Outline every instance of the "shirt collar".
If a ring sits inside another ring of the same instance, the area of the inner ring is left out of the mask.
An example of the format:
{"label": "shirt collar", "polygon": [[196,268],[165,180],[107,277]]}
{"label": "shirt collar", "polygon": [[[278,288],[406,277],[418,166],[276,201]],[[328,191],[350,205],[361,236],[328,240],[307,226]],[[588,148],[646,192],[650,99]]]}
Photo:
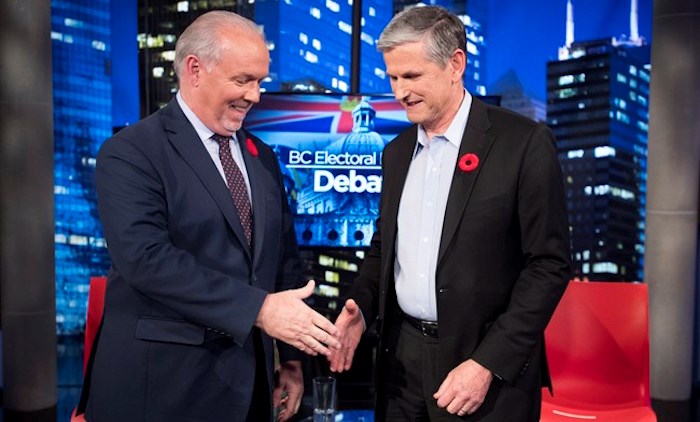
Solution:
{"label": "shirt collar", "polygon": [[[446,131],[442,134],[436,134],[435,137],[444,137],[449,142],[459,149],[462,139],[472,103],[472,96],[465,88],[464,92],[465,94],[457,113],[448,127]],[[418,125],[418,130],[417,141],[421,144],[421,148],[429,144],[430,140],[422,125]]]}
{"label": "shirt collar", "polygon": [[[196,131],[201,140],[207,140],[211,138],[214,132],[207,127],[196,115],[192,110],[186,103],[182,96],[179,90],[176,95],[176,99],[180,107],[188,120],[192,125]],[[237,135],[234,133],[232,137],[235,141]]]}

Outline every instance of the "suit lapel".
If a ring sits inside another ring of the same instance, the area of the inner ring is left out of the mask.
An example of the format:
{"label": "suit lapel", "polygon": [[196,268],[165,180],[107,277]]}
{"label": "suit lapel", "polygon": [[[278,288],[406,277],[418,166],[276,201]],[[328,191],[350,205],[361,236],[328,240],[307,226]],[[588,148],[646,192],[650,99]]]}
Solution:
{"label": "suit lapel", "polygon": [[481,170],[485,163],[493,142],[494,138],[487,134],[490,125],[485,104],[477,98],[473,98],[467,123],[461,143],[457,161],[465,154],[470,153],[477,155],[479,162],[477,168],[470,172],[464,172],[456,165],[448,197],[437,263],[439,265],[460,223],[474,186],[477,181]]}
{"label": "suit lapel", "polygon": [[266,217],[266,210],[265,206],[266,200],[264,196],[268,189],[265,189],[264,183],[267,172],[257,156],[253,156],[247,147],[247,139],[249,137],[244,130],[238,130],[237,136],[245,163],[247,173],[251,190],[251,203],[254,227],[253,236],[254,257],[260,257],[262,253],[265,229]]}
{"label": "suit lapel", "polygon": [[164,126],[169,135],[168,139],[184,160],[193,170],[221,210],[227,222],[245,249],[250,260],[250,253],[242,226],[228,189],[224,180],[214,164],[208,152],[200,141],[197,133],[185,116],[174,98],[164,110]]}

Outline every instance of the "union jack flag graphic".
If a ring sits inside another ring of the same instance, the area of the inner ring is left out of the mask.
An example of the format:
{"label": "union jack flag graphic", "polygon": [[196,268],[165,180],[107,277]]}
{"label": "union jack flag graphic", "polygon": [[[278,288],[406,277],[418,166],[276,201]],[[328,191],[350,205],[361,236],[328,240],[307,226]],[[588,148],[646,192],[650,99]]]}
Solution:
{"label": "union jack flag graphic", "polygon": [[[353,126],[353,120],[352,111],[363,99],[368,102],[377,113],[374,119],[374,130],[385,138],[391,139],[409,124],[402,106],[392,96],[328,95],[280,94],[264,94],[259,104],[253,106],[245,121],[246,128],[255,134],[273,132],[308,133],[310,138],[316,138],[312,134],[340,135],[352,132]],[[263,140],[278,144],[278,142],[263,137]]]}

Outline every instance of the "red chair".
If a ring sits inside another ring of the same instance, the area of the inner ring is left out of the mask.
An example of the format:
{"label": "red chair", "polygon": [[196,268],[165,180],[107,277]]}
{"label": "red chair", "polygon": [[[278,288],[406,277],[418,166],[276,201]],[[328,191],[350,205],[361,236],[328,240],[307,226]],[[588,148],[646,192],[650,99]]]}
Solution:
{"label": "red chair", "polygon": [[553,397],[545,387],[543,392],[541,422],[555,422],[588,420],[618,422],[632,421],[636,422],[657,421],[656,415],[650,406],[649,369],[648,293],[646,284],[614,282],[571,282],[568,287],[545,332],[546,349],[553,386]]}
{"label": "red chair", "polygon": [[[88,299],[84,345],[84,374],[87,367],[93,343],[101,322],[103,313],[105,292],[106,291],[107,277],[91,277],[90,282],[90,286],[88,294]],[[71,422],[85,422],[84,415],[75,415],[75,408],[71,417]]]}
{"label": "red chair", "polygon": [[104,304],[105,290],[106,292],[107,277],[92,277],[90,280],[90,286],[88,296],[88,301],[84,345],[84,373],[86,369],[93,343],[102,319]]}

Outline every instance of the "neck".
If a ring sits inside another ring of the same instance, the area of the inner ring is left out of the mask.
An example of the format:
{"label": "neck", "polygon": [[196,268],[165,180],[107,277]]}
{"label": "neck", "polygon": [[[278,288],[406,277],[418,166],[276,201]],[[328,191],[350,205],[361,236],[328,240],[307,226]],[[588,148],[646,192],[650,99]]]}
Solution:
{"label": "neck", "polygon": [[424,129],[429,138],[431,138],[437,134],[442,134],[446,132],[459,110],[465,95],[464,88],[460,85],[459,91],[455,91],[450,97],[448,105],[446,105],[444,114],[433,124],[429,125],[424,125]]}
{"label": "neck", "polygon": [[[182,99],[193,112],[199,117],[199,115],[197,112],[197,105],[193,100],[191,95],[188,89],[183,87],[179,88],[180,95]],[[201,121],[201,116],[200,119]]]}

